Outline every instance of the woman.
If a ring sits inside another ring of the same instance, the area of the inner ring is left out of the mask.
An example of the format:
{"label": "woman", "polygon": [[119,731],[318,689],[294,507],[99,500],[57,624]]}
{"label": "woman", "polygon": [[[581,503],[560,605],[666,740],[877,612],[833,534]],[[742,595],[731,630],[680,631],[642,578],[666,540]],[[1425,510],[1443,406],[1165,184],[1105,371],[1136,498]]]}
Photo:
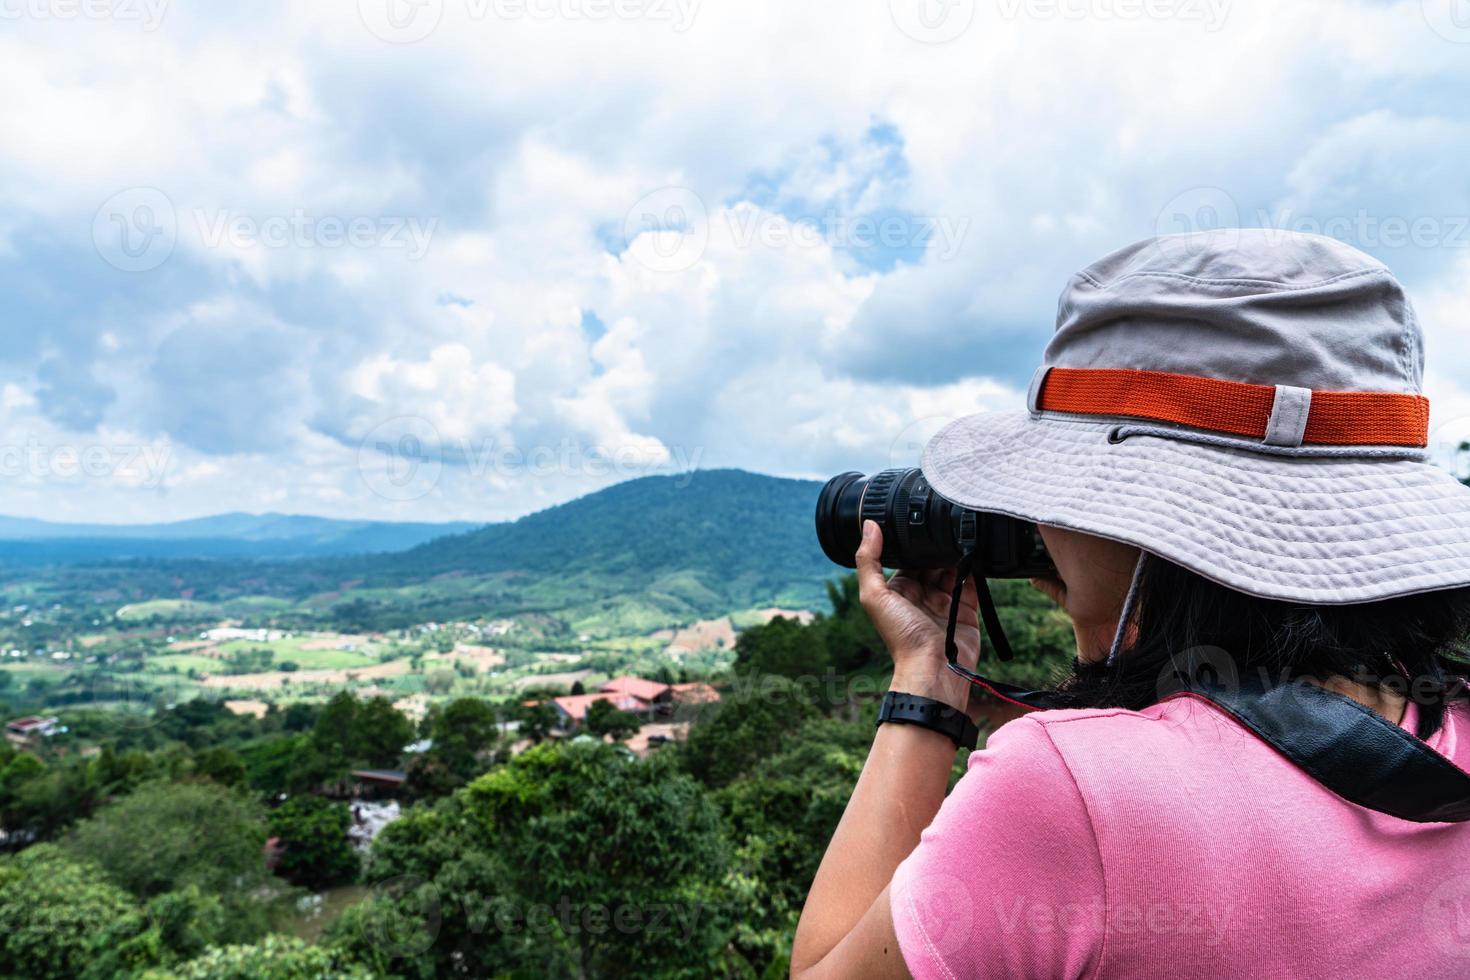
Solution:
{"label": "woman", "polygon": [[[1420,395],[1423,343],[1412,309],[1388,270],[1359,251],[1318,236],[1233,230],[1145,241],[1108,256],[1070,281],[1025,414],[972,416],[947,427],[927,447],[922,468],[933,487],[954,502],[1039,523],[1058,576],[1036,583],[1072,617],[1078,661],[1058,694],[1076,708],[1035,712],[998,728],[945,799],[956,742],[920,723],[883,725],[807,899],[792,954],[793,977],[1470,976],[1470,822],[1417,809],[1420,785],[1387,781],[1365,787],[1373,808],[1345,799],[1331,761],[1387,746],[1408,751],[1454,783],[1470,765],[1470,714],[1455,661],[1470,630],[1470,491],[1426,460],[1428,405]],[[945,631],[953,573],[882,575],[880,530],[869,522],[857,557],[862,601],[895,659],[892,689],[966,710],[972,685],[946,663]],[[1177,694],[1181,674],[1237,686],[1252,676],[1307,685],[1332,707],[1347,698],[1388,740],[1331,742],[1310,715],[1272,742],[1212,701]],[[967,588],[957,637],[960,663],[974,666],[980,649],[973,591]],[[1329,764],[1304,768],[1279,743],[1296,739]]]}

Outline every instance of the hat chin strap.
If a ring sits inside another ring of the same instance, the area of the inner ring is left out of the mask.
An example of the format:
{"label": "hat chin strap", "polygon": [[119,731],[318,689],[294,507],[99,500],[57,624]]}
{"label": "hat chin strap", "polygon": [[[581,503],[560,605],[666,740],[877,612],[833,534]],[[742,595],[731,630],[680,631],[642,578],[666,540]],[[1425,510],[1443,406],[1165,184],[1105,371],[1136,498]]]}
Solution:
{"label": "hat chin strap", "polygon": [[1112,642],[1107,657],[1107,664],[1113,664],[1122,652],[1127,630],[1132,621],[1136,610],[1139,588],[1148,553],[1141,550],[1133,570],[1129,587],[1122,606]]}
{"label": "hat chin strap", "polygon": [[[948,668],[971,683],[985,689],[998,698],[1034,710],[1045,710],[1071,706],[1064,697],[1056,692],[1028,691],[981,676],[958,663],[958,647],[955,639],[964,585],[967,580],[973,580],[976,591],[980,617],[991,647],[1000,661],[1009,663],[1014,655],[999,618],[986,576],[983,561],[974,549],[964,553],[957,567],[947,624],[945,649]],[[1123,604],[1108,655],[1108,663],[1114,662],[1121,653],[1127,630],[1137,606],[1139,588],[1148,553],[1140,551]]]}

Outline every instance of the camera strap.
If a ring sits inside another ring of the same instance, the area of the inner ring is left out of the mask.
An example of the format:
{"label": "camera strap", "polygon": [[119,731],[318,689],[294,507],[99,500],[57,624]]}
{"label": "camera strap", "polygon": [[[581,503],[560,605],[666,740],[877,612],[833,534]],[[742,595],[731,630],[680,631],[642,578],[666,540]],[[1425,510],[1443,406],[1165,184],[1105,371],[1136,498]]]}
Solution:
{"label": "camera strap", "polygon": [[1202,685],[1178,693],[1170,697],[1194,697],[1213,704],[1337,796],[1368,809],[1415,822],[1470,822],[1470,775],[1398,725],[1352,699],[1303,680],[1270,685],[1248,679],[1231,686]]}
{"label": "camera strap", "polygon": [[[1470,822],[1470,775],[1407,731],[1350,698],[1302,680],[1269,685],[1260,679],[1228,685],[1196,684],[1167,697],[1193,697],[1211,703],[1335,795],[1359,806],[1411,822]],[[959,663],[955,634],[965,581],[973,578],[982,623],[1000,660],[1012,657],[983,574],[973,553],[966,553],[957,571],[946,636],[946,656],[949,669],[1001,701],[1029,710],[1051,710],[1078,707],[1068,696],[1056,691],[1034,691],[986,678]]]}

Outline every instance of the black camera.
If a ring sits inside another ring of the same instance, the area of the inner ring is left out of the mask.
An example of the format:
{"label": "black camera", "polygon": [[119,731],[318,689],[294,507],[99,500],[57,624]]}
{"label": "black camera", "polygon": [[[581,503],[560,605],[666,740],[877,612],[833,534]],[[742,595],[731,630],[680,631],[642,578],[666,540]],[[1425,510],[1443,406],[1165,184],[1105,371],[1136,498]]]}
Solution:
{"label": "black camera", "polygon": [[1055,569],[1035,524],[1004,515],[971,510],[950,502],[932,489],[919,469],[887,469],[868,478],[854,471],[830,479],[819,495],[816,511],[817,537],[826,556],[838,565],[855,568],[855,553],[860,543],[863,521],[874,520],[883,532],[882,564],[887,568],[916,570],[956,567],[967,552],[975,552],[976,570],[986,578],[1031,578],[1055,575]]}

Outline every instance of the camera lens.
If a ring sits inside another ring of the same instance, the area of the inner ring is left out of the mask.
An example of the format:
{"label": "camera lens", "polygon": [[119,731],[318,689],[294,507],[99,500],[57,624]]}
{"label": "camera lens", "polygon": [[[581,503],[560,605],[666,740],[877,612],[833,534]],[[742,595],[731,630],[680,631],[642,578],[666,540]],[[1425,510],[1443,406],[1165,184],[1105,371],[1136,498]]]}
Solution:
{"label": "camera lens", "polygon": [[891,469],[866,477],[853,471],[829,480],[819,496],[816,519],[818,538],[825,553],[834,563],[853,568],[864,520],[872,520],[879,524],[884,536],[883,562],[886,567],[914,569],[953,567],[961,557],[965,541],[974,539],[974,515],[933,492],[919,469]]}
{"label": "camera lens", "polygon": [[914,570],[956,567],[966,550],[977,549],[985,575],[994,578],[1018,578],[1054,574],[1054,569],[1035,525],[1009,516],[972,511],[947,500],[930,487],[920,469],[887,469],[867,478],[856,472],[843,473],[827,482],[819,495],[816,511],[816,529],[820,545],[828,558],[838,565],[853,568],[864,520],[873,520],[882,528],[884,544],[882,564],[889,568]]}

